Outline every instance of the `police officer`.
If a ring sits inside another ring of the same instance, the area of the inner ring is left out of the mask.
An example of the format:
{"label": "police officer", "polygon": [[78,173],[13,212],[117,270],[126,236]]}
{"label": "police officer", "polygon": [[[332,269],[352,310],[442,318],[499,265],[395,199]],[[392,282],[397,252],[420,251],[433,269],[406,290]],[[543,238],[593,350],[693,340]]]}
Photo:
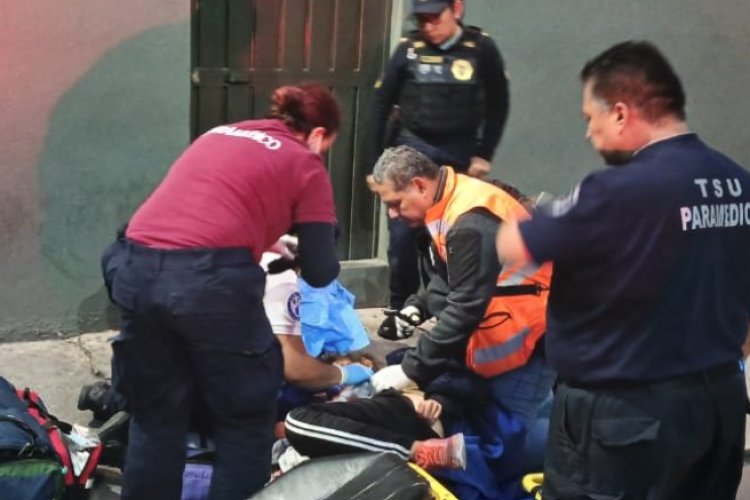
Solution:
{"label": "police officer", "polygon": [[[418,27],[404,38],[389,62],[382,80],[378,82],[373,109],[371,147],[373,165],[385,147],[402,144],[411,146],[429,157],[439,165],[451,165],[459,172],[482,178],[489,173],[491,161],[502,134],[508,111],[508,84],[501,55],[491,38],[477,27],[461,25],[464,9],[464,0],[413,0],[412,16]],[[407,297],[416,292],[419,285],[415,232],[398,220],[389,220],[390,305],[394,309],[400,309]],[[392,319],[387,319],[378,332],[386,338],[395,338],[397,333]],[[394,106],[398,106],[398,120],[387,134],[388,125]]]}
{"label": "police officer", "polygon": [[583,85],[583,115],[587,122],[587,137],[611,168],[591,174],[567,197],[523,224],[504,224],[498,235],[498,253],[505,262],[555,262],[548,312],[547,354],[560,379],[552,411],[542,494],[548,500],[575,498],[662,499],[734,499],[742,473],[745,435],[746,388],[740,361],[750,318],[750,173],[691,134],[685,121],[685,96],[679,79],[664,56],[649,42],[625,42],[613,46],[586,64],[581,73]]}

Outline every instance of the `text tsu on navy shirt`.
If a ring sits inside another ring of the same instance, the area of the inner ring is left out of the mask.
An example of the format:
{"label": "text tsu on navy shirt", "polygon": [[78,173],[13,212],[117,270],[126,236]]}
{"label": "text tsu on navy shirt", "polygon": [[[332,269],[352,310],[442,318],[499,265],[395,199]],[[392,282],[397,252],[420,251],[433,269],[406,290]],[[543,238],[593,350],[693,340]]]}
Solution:
{"label": "text tsu on navy shirt", "polygon": [[590,175],[567,197],[519,226],[528,251],[535,262],[553,261],[555,265],[548,311],[547,355],[563,380],[587,383],[621,380],[657,380],[703,370],[741,358],[740,348],[747,333],[750,317],[750,174],[727,157],[705,145],[695,134],[685,134],[649,145],[637,153],[629,164],[596,172]]}

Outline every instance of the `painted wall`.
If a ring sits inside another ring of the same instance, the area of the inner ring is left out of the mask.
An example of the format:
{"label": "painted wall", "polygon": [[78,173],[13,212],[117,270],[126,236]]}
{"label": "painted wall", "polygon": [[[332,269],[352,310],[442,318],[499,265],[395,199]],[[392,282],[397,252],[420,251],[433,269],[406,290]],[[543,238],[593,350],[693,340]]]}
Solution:
{"label": "painted wall", "polygon": [[511,110],[505,134],[493,164],[493,174],[531,193],[544,190],[563,195],[587,173],[601,166],[601,162],[584,139],[585,130],[580,111],[581,90],[577,75],[585,62],[613,44],[628,39],[647,39],[657,44],[671,61],[683,81],[688,98],[688,123],[703,139],[750,168],[750,143],[745,120],[750,114],[750,65],[746,63],[750,50],[750,3],[746,0],[725,0],[721,2],[707,2],[703,0],[567,0],[467,0],[466,21],[484,28],[495,40],[504,56],[511,79]]}
{"label": "painted wall", "polygon": [[112,0],[70,0],[66,2],[27,0],[23,2],[4,2],[0,10],[5,25],[0,34],[0,183],[0,340],[29,339],[67,331],[97,329],[106,325],[106,309],[98,262],[102,250],[112,238],[116,229],[151,190],[188,141],[189,111],[189,2],[182,0],[133,0],[125,3]]}
{"label": "painted wall", "polygon": [[[102,329],[110,322],[97,260],[114,233],[161,178],[169,165],[188,143],[190,14],[187,0],[133,0],[125,3],[112,0],[69,0],[65,2],[28,0],[0,5],[4,28],[0,33],[0,216],[0,341]],[[750,145],[742,118],[750,115],[746,89],[750,88],[750,66],[745,61],[750,49],[750,1],[732,0],[711,3],[700,0],[569,0],[468,0],[467,23],[480,25],[495,38],[504,55],[511,78],[511,112],[506,133],[494,163],[494,175],[531,192],[546,190],[560,195],[601,164],[584,139],[584,125],[580,115],[580,87],[576,75],[585,61],[616,41],[632,38],[651,39],[664,49],[682,77],[688,94],[689,124],[709,142],[746,165],[750,165]],[[411,1],[403,0],[404,13]]]}

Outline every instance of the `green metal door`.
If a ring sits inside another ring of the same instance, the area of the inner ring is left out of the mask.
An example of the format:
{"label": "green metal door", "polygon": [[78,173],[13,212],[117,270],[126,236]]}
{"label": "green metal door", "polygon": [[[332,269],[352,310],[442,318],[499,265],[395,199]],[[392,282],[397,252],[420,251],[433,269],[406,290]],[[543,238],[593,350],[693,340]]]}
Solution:
{"label": "green metal door", "polygon": [[267,112],[270,93],[276,86],[314,80],[331,88],[342,105],[343,123],[336,142],[326,158],[333,185],[338,218],[343,230],[338,249],[340,259],[362,259],[375,257],[377,234],[376,229],[377,213],[375,200],[364,183],[371,166],[366,164],[366,129],[374,84],[388,55],[388,41],[390,36],[391,0],[192,0],[192,72],[191,133],[192,139],[218,124],[262,116]]}

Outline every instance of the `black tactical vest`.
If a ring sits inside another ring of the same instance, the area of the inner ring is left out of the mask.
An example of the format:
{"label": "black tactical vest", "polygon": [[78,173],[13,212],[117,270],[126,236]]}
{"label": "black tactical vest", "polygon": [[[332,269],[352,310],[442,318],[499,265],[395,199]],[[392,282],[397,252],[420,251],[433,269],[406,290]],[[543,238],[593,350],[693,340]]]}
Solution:
{"label": "black tactical vest", "polygon": [[407,40],[408,75],[401,91],[399,101],[401,122],[407,129],[418,135],[425,136],[457,133],[462,135],[475,133],[481,123],[483,117],[484,99],[483,87],[477,75],[479,56],[478,42],[482,34],[477,27],[464,27],[464,32],[460,40],[447,51],[441,51],[422,40],[418,31],[411,32]]}

